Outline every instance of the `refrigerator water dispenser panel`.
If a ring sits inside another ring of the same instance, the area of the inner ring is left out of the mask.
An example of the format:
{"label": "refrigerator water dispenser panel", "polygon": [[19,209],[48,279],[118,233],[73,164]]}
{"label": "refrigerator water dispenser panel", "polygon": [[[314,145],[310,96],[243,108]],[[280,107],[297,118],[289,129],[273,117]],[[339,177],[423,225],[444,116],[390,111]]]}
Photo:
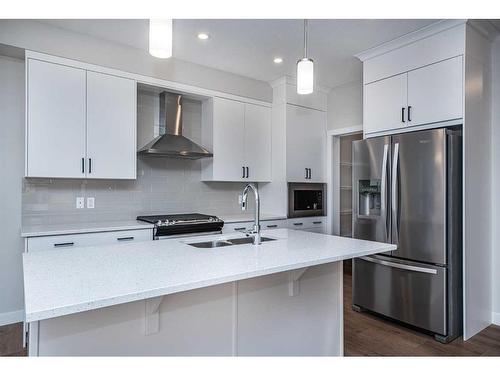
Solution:
{"label": "refrigerator water dispenser panel", "polygon": [[358,180],[358,216],[380,216],[381,212],[381,180],[377,179],[373,180]]}

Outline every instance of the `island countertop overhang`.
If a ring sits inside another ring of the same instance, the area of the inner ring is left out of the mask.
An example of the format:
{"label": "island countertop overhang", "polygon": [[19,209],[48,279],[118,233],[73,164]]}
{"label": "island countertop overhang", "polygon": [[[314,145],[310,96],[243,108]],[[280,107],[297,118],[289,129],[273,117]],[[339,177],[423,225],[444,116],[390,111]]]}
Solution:
{"label": "island countertop overhang", "polygon": [[238,237],[237,235],[196,237],[115,245],[87,247],[69,251],[65,249],[23,254],[23,261],[26,322],[32,322],[105,307],[256,277],[308,267],[394,250],[396,245],[286,229],[279,229],[261,232],[266,236],[278,239],[258,246],[250,244],[207,249],[192,248],[188,243],[213,239]]}

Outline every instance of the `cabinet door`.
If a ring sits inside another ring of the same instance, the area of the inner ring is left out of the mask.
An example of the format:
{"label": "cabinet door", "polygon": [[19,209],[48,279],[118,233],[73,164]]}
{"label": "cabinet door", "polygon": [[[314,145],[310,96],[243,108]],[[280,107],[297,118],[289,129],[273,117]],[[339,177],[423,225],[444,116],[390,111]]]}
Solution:
{"label": "cabinet door", "polygon": [[[326,124],[326,115],[324,112],[292,105],[287,105],[286,125],[287,129],[286,133],[287,175],[287,182],[325,182],[324,162],[325,156]],[[310,179],[308,172],[306,175],[306,169],[310,169]]]}
{"label": "cabinet door", "polygon": [[86,144],[85,133],[86,81],[86,71],[81,69],[29,59],[27,75],[27,94],[26,177],[83,178],[85,173],[82,163],[85,157],[85,148]]}
{"label": "cabinet door", "polygon": [[363,127],[364,133],[370,133],[396,129],[404,127],[407,123],[406,117],[407,97],[407,72],[399,75],[368,84],[364,86],[364,104]]}
{"label": "cabinet door", "polygon": [[87,76],[87,177],[92,178],[127,179],[136,179],[136,92],[135,81],[124,78],[88,71]]}
{"label": "cabinet door", "polygon": [[243,180],[243,174],[242,169],[245,165],[244,132],[245,104],[241,102],[219,98],[214,98],[213,103],[213,148],[214,152],[213,165],[213,179],[221,181],[236,181]]}
{"label": "cabinet door", "polygon": [[454,58],[440,62],[418,69],[408,72],[408,105],[410,109],[408,125],[418,125],[463,118],[463,84],[462,55]]}
{"label": "cabinet door", "polygon": [[245,164],[248,168],[248,179],[251,181],[271,181],[271,117],[270,108],[262,106],[250,104],[245,104],[245,134],[244,139],[245,143],[244,147],[245,151]]}

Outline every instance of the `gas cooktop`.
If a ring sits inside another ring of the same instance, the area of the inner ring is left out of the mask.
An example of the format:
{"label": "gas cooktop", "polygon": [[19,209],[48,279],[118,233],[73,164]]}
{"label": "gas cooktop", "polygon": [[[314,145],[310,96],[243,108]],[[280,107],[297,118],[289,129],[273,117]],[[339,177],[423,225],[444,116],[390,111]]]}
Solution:
{"label": "gas cooktop", "polygon": [[216,216],[196,213],[191,213],[187,214],[152,215],[146,216],[138,216],[136,220],[147,222],[155,225],[154,232],[154,238],[157,239],[164,237],[175,235],[184,235],[206,233],[216,233],[221,231],[224,224],[224,222]]}

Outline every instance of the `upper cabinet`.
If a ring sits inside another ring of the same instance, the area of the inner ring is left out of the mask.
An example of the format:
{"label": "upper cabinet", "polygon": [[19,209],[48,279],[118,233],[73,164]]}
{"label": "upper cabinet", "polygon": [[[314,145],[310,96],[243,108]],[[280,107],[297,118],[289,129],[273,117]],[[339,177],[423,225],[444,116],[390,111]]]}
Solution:
{"label": "upper cabinet", "polygon": [[364,86],[364,116],[364,129],[365,133],[375,132],[400,128],[404,126],[406,121],[407,91],[407,74],[405,73],[368,84]]}
{"label": "upper cabinet", "polygon": [[86,177],[95,178],[128,179],[136,179],[136,173],[136,92],[135,81],[128,79],[105,74],[87,71],[87,156],[89,164]]}
{"label": "upper cabinet", "polygon": [[408,125],[412,126],[463,118],[463,70],[462,55],[454,58],[443,61],[408,72]]}
{"label": "upper cabinet", "polygon": [[286,176],[288,182],[326,182],[325,171],[326,127],[326,113],[318,110],[287,104],[286,107]]}
{"label": "upper cabinet", "polygon": [[215,97],[206,101],[203,104],[202,144],[213,151],[213,158],[203,160],[202,180],[207,181],[247,181],[262,182],[271,181],[271,111],[269,107],[222,98]]}
{"label": "upper cabinet", "polygon": [[364,130],[365,134],[396,130],[412,126],[424,125],[463,118],[463,63],[462,55],[448,59],[400,74],[373,82],[364,85]]}
{"label": "upper cabinet", "polygon": [[25,177],[136,179],[136,85],[134,80],[90,71],[76,67],[32,59],[27,59],[27,80],[26,163]]}
{"label": "upper cabinet", "polygon": [[86,71],[84,70],[30,59],[27,63],[27,92],[26,177],[56,177],[78,178],[85,177],[85,167],[86,145],[85,133],[86,123]]}

